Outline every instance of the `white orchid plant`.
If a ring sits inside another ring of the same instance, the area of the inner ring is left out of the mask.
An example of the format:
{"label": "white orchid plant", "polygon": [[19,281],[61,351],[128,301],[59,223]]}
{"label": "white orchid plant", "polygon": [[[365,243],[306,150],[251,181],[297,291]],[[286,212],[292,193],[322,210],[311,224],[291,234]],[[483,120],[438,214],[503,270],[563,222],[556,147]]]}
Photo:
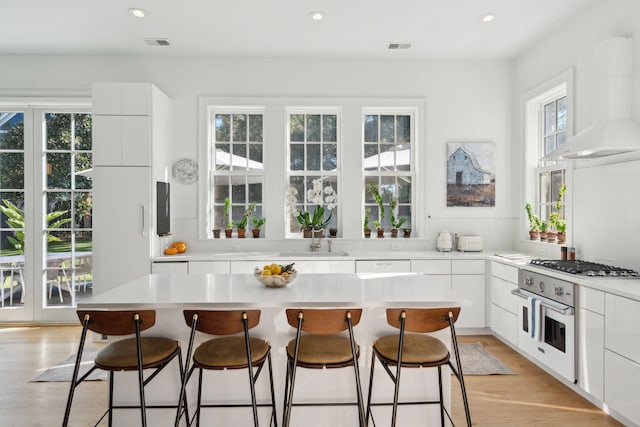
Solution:
{"label": "white orchid plant", "polygon": [[[313,213],[306,211],[299,211],[297,208],[297,200],[298,192],[296,188],[290,187],[286,194],[286,201],[290,214],[294,216],[303,229],[321,229],[327,226],[330,222],[334,211],[337,207],[337,194],[332,186],[329,185],[322,188],[322,178],[318,178],[312,181],[312,188],[307,191],[306,199],[308,204],[314,204]],[[329,213],[325,219],[325,206]]]}

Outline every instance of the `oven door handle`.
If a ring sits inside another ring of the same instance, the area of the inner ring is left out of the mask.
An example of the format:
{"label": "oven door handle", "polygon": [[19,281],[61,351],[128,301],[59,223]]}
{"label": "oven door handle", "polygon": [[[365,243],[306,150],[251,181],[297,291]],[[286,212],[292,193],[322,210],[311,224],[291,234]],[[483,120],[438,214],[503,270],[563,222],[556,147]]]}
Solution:
{"label": "oven door handle", "polygon": [[574,315],[574,308],[566,305],[554,302],[544,298],[532,293],[529,293],[520,289],[515,289],[510,292],[516,296],[525,299],[532,297],[540,299],[541,305],[545,308],[556,312],[562,315]]}

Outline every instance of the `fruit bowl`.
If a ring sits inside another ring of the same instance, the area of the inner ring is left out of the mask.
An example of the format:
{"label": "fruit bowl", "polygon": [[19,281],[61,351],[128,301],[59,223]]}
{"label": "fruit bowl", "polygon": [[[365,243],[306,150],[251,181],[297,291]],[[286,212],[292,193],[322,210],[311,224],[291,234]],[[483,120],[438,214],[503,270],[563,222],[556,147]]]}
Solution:
{"label": "fruit bowl", "polygon": [[264,274],[266,269],[255,268],[254,275],[258,281],[267,287],[272,288],[278,288],[283,287],[294,281],[297,275],[297,271],[293,269],[283,272],[279,274],[274,274],[270,271],[268,272],[273,274]]}

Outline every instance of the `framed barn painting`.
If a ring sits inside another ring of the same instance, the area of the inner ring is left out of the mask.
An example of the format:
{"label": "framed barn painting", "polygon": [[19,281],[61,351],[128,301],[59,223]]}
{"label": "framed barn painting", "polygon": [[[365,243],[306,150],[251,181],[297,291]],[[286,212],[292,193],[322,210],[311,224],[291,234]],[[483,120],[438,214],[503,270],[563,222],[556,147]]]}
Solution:
{"label": "framed barn painting", "polygon": [[494,158],[495,144],[491,142],[447,142],[447,207],[495,207],[495,163]]}

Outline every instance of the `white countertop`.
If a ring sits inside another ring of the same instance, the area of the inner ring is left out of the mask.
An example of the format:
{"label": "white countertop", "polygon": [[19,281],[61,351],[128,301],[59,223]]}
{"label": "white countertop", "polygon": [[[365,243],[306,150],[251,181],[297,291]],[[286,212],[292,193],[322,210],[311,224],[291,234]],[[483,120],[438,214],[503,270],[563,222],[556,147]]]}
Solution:
{"label": "white countertop", "polygon": [[290,251],[255,251],[237,252],[233,251],[225,252],[190,252],[176,255],[152,257],[152,262],[207,261],[243,261],[288,260],[293,258],[303,260],[353,260],[400,259],[486,259],[492,255],[492,251],[470,252],[453,251],[449,252],[429,251],[371,251],[351,250],[347,249],[346,251],[338,250],[332,253],[325,252],[313,253],[309,251],[294,252]]}
{"label": "white countertop", "polygon": [[146,307],[161,308],[205,306],[210,307],[249,306],[260,307],[311,306],[405,306],[426,307],[471,306],[471,301],[464,296],[429,286],[431,278],[418,274],[368,275],[346,274],[299,274],[295,281],[282,288],[267,288],[261,284],[251,274],[224,274],[148,275],[132,281],[78,303],[78,308],[109,308]]}

